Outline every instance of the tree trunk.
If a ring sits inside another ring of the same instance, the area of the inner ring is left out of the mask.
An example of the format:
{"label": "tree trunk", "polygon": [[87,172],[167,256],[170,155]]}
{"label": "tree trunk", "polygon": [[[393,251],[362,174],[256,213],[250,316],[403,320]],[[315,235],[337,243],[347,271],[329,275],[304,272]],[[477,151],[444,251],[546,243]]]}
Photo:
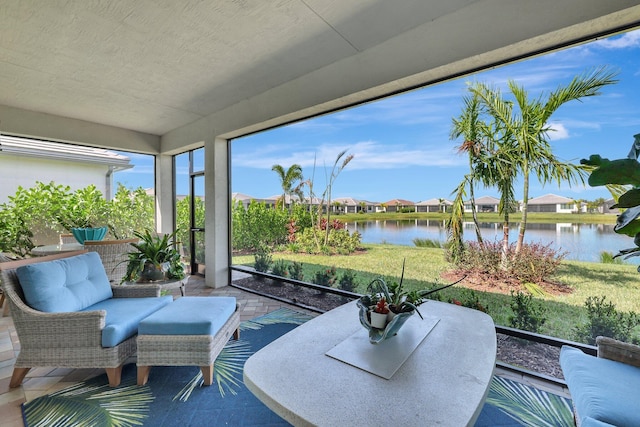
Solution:
{"label": "tree trunk", "polygon": [[482,245],[483,241],[477,217],[477,212],[475,202],[474,190],[473,186],[474,184],[472,180],[469,185],[470,191],[470,198],[472,214],[474,225],[477,240],[480,245]]}
{"label": "tree trunk", "polygon": [[529,181],[529,173],[528,169],[523,170],[524,174],[524,189],[522,209],[521,221],[519,229],[519,233],[516,246],[515,252],[516,254],[520,253],[523,245],[526,228],[528,211],[528,203]]}
{"label": "tree trunk", "polygon": [[509,265],[508,253],[509,245],[509,214],[508,209],[505,209],[504,215],[503,228],[503,234],[501,256],[501,264],[500,266],[502,270],[507,270]]}

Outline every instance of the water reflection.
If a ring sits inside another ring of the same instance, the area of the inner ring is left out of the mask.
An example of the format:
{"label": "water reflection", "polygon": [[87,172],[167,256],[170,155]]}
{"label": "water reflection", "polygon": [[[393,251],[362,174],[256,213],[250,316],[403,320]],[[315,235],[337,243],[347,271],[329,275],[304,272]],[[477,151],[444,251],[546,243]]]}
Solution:
{"label": "water reflection", "polygon": [[[566,259],[586,261],[599,261],[601,252],[605,251],[616,254],[620,249],[634,247],[632,238],[614,233],[612,224],[558,223],[527,223],[525,241],[531,243],[551,244],[554,249],[567,252]],[[445,242],[447,238],[446,225],[446,220],[433,220],[377,220],[350,222],[346,223],[348,230],[361,232],[363,243],[384,243],[414,246],[413,240],[417,238],[434,240]],[[490,222],[482,222],[480,226],[483,239],[491,241],[500,241],[502,237],[502,223]],[[463,223],[465,240],[470,241],[477,240],[472,222]],[[510,241],[514,243],[517,239],[519,222],[510,223]],[[628,261],[636,263],[640,262],[639,256]]]}

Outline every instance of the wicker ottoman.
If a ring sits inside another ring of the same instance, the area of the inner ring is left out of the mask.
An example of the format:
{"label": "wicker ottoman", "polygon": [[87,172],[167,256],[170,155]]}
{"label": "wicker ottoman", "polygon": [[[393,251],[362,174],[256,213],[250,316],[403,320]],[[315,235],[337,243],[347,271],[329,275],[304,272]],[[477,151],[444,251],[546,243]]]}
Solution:
{"label": "wicker ottoman", "polygon": [[137,382],[139,386],[147,383],[151,366],[199,366],[202,371],[205,385],[211,385],[213,378],[213,364],[216,358],[232,335],[235,339],[239,339],[239,315],[235,297],[181,297],[143,320],[139,323],[137,342],[138,351],[137,358]]}

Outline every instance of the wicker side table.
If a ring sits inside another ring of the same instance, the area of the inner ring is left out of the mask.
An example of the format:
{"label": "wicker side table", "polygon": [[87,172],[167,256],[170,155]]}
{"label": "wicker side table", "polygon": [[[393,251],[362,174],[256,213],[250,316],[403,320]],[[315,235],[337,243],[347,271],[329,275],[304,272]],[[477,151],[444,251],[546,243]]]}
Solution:
{"label": "wicker side table", "polygon": [[183,298],[186,294],[186,285],[188,281],[189,276],[185,276],[185,278],[181,279],[174,279],[144,283],[144,282],[139,283],[137,282],[129,282],[127,281],[123,282],[123,285],[142,285],[146,284],[153,285],[159,285],[161,290],[180,289],[181,295]]}

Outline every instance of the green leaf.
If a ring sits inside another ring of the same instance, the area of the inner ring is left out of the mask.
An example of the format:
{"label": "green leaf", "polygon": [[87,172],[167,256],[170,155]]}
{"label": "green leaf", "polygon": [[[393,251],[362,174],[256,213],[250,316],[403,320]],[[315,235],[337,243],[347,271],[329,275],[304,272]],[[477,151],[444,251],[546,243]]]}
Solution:
{"label": "green leaf", "polygon": [[634,159],[621,159],[610,161],[607,159],[602,159],[600,166],[592,172],[588,179],[589,186],[598,186],[612,184],[640,186],[640,163]]}
{"label": "green leaf", "polygon": [[628,191],[619,197],[617,204],[613,205],[612,208],[629,208],[640,205],[640,188],[635,188]]}

